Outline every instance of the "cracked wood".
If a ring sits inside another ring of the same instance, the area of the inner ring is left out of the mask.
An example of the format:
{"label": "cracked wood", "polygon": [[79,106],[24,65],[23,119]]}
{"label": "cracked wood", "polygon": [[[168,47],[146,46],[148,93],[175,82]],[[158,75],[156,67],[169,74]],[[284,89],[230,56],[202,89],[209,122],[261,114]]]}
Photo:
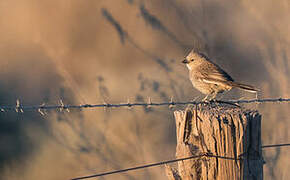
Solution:
{"label": "cracked wood", "polygon": [[251,110],[246,110],[241,108],[228,105],[200,105],[181,111],[175,111],[174,113],[176,124],[177,139],[176,158],[182,158],[205,153],[221,156],[236,158],[232,160],[204,156],[197,158],[178,162],[177,170],[166,165],[167,176],[171,180],[203,180],[207,179],[224,180],[259,180],[263,179],[263,161],[261,147],[261,116],[257,111]]}

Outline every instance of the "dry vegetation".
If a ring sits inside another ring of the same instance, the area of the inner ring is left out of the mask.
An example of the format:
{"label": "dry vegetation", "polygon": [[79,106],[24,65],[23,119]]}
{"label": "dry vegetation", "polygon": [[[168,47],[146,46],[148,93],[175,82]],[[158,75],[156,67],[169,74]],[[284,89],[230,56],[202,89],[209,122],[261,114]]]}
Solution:
{"label": "dry vegetation", "polygon": [[[130,101],[147,101],[148,96],[154,101],[168,101],[172,96],[176,100],[188,100],[200,95],[191,85],[187,77],[187,69],[179,62],[193,46],[204,51],[232,75],[236,79],[259,87],[262,91],[261,97],[290,97],[290,61],[290,22],[290,5],[288,0],[260,0],[256,1],[244,0],[237,1],[227,0],[220,1],[216,0],[209,1],[163,0],[150,1],[134,0],[98,0],[92,1],[70,0],[29,0],[25,1],[3,0],[0,3],[0,104],[15,104],[17,97],[25,104],[57,103],[61,99],[68,104],[107,102],[114,103]],[[140,109],[123,109],[100,109],[66,112],[50,112],[44,117],[36,112],[27,112],[23,114],[7,113],[0,113],[0,179],[21,179],[25,180],[40,179],[67,179],[77,176],[117,169],[173,158],[175,153],[175,128],[172,111],[167,108]],[[263,117],[262,122],[262,138],[264,144],[290,142],[289,104],[261,104],[250,108],[258,108]],[[285,179],[290,176],[289,149],[284,148],[265,151],[265,179]],[[166,179],[163,166],[117,175],[108,176],[103,179]],[[233,91],[224,98],[251,98],[251,94]]]}

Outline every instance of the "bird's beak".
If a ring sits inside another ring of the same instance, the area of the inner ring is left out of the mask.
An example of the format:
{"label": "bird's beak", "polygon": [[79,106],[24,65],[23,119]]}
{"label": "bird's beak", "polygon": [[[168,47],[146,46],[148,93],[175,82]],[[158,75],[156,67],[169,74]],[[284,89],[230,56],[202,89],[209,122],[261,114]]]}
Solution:
{"label": "bird's beak", "polygon": [[182,63],[187,64],[188,63],[187,59],[184,59],[182,62]]}

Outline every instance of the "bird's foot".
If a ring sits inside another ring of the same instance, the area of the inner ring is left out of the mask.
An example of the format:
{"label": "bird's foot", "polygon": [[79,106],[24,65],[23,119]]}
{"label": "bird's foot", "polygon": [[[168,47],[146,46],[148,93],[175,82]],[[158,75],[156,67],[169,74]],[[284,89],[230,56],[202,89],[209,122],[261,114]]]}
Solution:
{"label": "bird's foot", "polygon": [[197,101],[200,97],[201,96],[196,96],[195,98],[190,101],[193,102]]}
{"label": "bird's foot", "polygon": [[207,100],[209,95],[206,95],[202,100],[202,102],[208,102],[208,100]]}

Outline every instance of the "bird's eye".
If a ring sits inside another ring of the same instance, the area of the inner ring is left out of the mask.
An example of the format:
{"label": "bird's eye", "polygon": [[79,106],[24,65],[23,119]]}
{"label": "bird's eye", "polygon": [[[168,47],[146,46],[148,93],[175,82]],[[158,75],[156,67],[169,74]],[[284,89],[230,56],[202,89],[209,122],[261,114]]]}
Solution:
{"label": "bird's eye", "polygon": [[191,61],[194,61],[194,59],[191,59]]}

